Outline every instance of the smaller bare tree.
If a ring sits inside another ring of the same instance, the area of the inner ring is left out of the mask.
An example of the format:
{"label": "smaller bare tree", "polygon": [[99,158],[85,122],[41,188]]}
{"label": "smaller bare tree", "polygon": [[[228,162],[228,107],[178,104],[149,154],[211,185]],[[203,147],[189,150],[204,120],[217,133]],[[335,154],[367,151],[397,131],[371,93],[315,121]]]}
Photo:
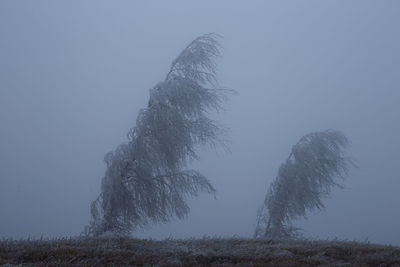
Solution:
{"label": "smaller bare tree", "polygon": [[280,167],[276,178],[270,187],[265,198],[264,204],[258,209],[255,237],[262,237],[270,239],[290,239],[298,237],[298,229],[292,226],[291,221],[300,217],[306,217],[306,211],[320,210],[324,208],[322,199],[330,194],[331,190],[334,186],[342,187],[337,181],[338,177],[344,178],[348,173],[349,166],[356,166],[353,160],[344,156],[344,149],[348,144],[348,140],[341,132],[333,130],[326,131],[310,133],[302,137],[296,145],[294,145],[290,154],[286,161]]}

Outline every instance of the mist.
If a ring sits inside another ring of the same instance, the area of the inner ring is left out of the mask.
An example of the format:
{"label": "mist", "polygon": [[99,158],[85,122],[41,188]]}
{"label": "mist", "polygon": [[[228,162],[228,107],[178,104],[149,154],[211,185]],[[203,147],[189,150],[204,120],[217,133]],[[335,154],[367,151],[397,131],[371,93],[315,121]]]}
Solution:
{"label": "mist", "polygon": [[159,239],[168,238],[196,238],[206,236],[233,237],[253,237],[257,209],[262,203],[269,186],[276,176],[280,165],[289,155],[291,147],[305,134],[333,128],[342,131],[351,142],[347,154],[357,160],[358,169],[352,169],[343,183],[345,189],[335,189],[325,201],[326,209],[295,222],[307,238],[353,240],[400,245],[399,174],[400,126],[398,122],[400,91],[400,68],[399,1],[255,1],[249,2],[217,1],[117,1],[5,1],[0,3],[0,238],[55,237],[79,235],[90,220],[89,205],[100,192],[101,179],[105,173],[104,155],[126,140],[129,129],[134,126],[138,111],[147,105],[150,89],[165,77],[172,61],[189,42],[200,35],[213,32],[222,36],[223,57],[218,60],[219,84],[238,92],[225,103],[225,110],[211,116],[229,128],[229,152],[222,149],[200,148],[200,159],[190,165],[205,174],[217,190],[216,198],[205,194],[189,200],[191,211],[185,220],[156,225],[134,232],[135,237]]}

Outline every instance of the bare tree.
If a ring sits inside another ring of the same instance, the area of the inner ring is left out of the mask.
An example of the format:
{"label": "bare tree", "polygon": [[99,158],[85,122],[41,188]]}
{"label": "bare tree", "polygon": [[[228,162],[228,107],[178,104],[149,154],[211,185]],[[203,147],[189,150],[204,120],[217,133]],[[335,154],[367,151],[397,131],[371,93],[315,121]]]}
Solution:
{"label": "bare tree", "polygon": [[255,237],[263,237],[271,239],[288,239],[295,238],[299,232],[291,224],[291,220],[301,217],[306,217],[306,211],[320,210],[324,208],[322,199],[330,194],[332,187],[336,186],[342,187],[337,181],[338,176],[342,178],[346,176],[350,166],[355,166],[355,163],[349,158],[345,157],[343,149],[348,145],[348,140],[340,131],[331,130],[311,133],[302,137],[299,141],[293,148],[287,160],[280,166],[277,177],[271,185],[265,198],[264,204],[258,209]]}
{"label": "bare tree", "polygon": [[186,202],[186,196],[196,196],[203,191],[213,194],[215,190],[207,178],[197,171],[184,169],[192,159],[198,159],[195,146],[208,144],[212,146],[220,144],[225,145],[224,128],[208,117],[207,112],[211,110],[220,110],[222,104],[230,90],[219,88],[216,75],[216,67],[214,59],[220,55],[220,46],[217,40],[218,36],[214,34],[208,34],[199,37],[192,41],[179,55],[174,61],[164,80],[150,90],[150,97],[147,108],[142,109],[138,114],[136,125],[128,134],[129,141],[118,146],[114,152],[110,152],[104,157],[108,168],[102,181],[101,194],[91,205],[92,221],[86,229],[87,233],[95,236],[107,232],[122,233],[126,234],[139,227],[146,225],[151,222],[165,222],[174,216],[181,218],[188,214],[189,208]]}

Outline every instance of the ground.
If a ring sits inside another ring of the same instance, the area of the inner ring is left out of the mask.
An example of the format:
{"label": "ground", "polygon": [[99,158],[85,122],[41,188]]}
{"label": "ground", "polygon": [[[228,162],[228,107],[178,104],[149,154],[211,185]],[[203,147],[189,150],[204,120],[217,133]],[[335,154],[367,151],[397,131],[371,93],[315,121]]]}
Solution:
{"label": "ground", "polygon": [[259,266],[400,266],[400,247],[388,246],[366,243],[330,241],[301,241],[281,242],[268,240],[232,238],[227,239],[217,238],[190,239],[180,240],[169,239],[161,241],[138,239],[123,237],[105,237],[101,238],[74,238],[51,240],[0,240],[0,265],[9,266],[40,266],[44,265],[57,266],[88,266],[114,265],[119,266],[127,265],[140,266]]}

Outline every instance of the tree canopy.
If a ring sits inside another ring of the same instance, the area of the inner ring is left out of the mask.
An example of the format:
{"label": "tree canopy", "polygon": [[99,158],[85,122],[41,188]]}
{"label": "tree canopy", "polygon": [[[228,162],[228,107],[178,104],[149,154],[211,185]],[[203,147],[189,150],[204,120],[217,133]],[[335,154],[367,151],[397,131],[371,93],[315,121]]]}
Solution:
{"label": "tree canopy", "polygon": [[305,135],[294,145],[288,158],[280,167],[276,178],[271,185],[266,195],[264,203],[258,212],[255,236],[273,239],[286,239],[295,237],[297,228],[292,227],[291,220],[301,217],[306,217],[306,211],[320,210],[324,208],[323,198],[329,195],[333,186],[342,187],[337,181],[338,176],[344,178],[347,174],[350,166],[355,166],[354,161],[344,155],[344,150],[348,144],[348,140],[341,132],[333,130],[328,130],[321,132],[316,132]]}
{"label": "tree canopy", "polygon": [[208,112],[212,110],[221,110],[222,104],[230,90],[220,88],[217,81],[215,58],[220,55],[220,45],[216,34],[207,34],[194,39],[178,56],[174,61],[164,80],[150,90],[150,97],[147,107],[141,110],[137,116],[136,125],[128,133],[128,142],[121,144],[112,152],[107,153],[104,159],[107,167],[102,183],[100,196],[91,204],[91,211],[92,219],[86,231],[92,235],[98,235],[108,231],[118,233],[128,233],[137,228],[152,222],[165,222],[174,216],[181,218],[188,214],[189,208],[186,202],[186,196],[197,196],[200,192],[215,193],[215,189],[207,178],[198,171],[185,169],[190,161],[199,157],[195,150],[198,145],[225,145],[224,128],[215,121],[209,118]]}

